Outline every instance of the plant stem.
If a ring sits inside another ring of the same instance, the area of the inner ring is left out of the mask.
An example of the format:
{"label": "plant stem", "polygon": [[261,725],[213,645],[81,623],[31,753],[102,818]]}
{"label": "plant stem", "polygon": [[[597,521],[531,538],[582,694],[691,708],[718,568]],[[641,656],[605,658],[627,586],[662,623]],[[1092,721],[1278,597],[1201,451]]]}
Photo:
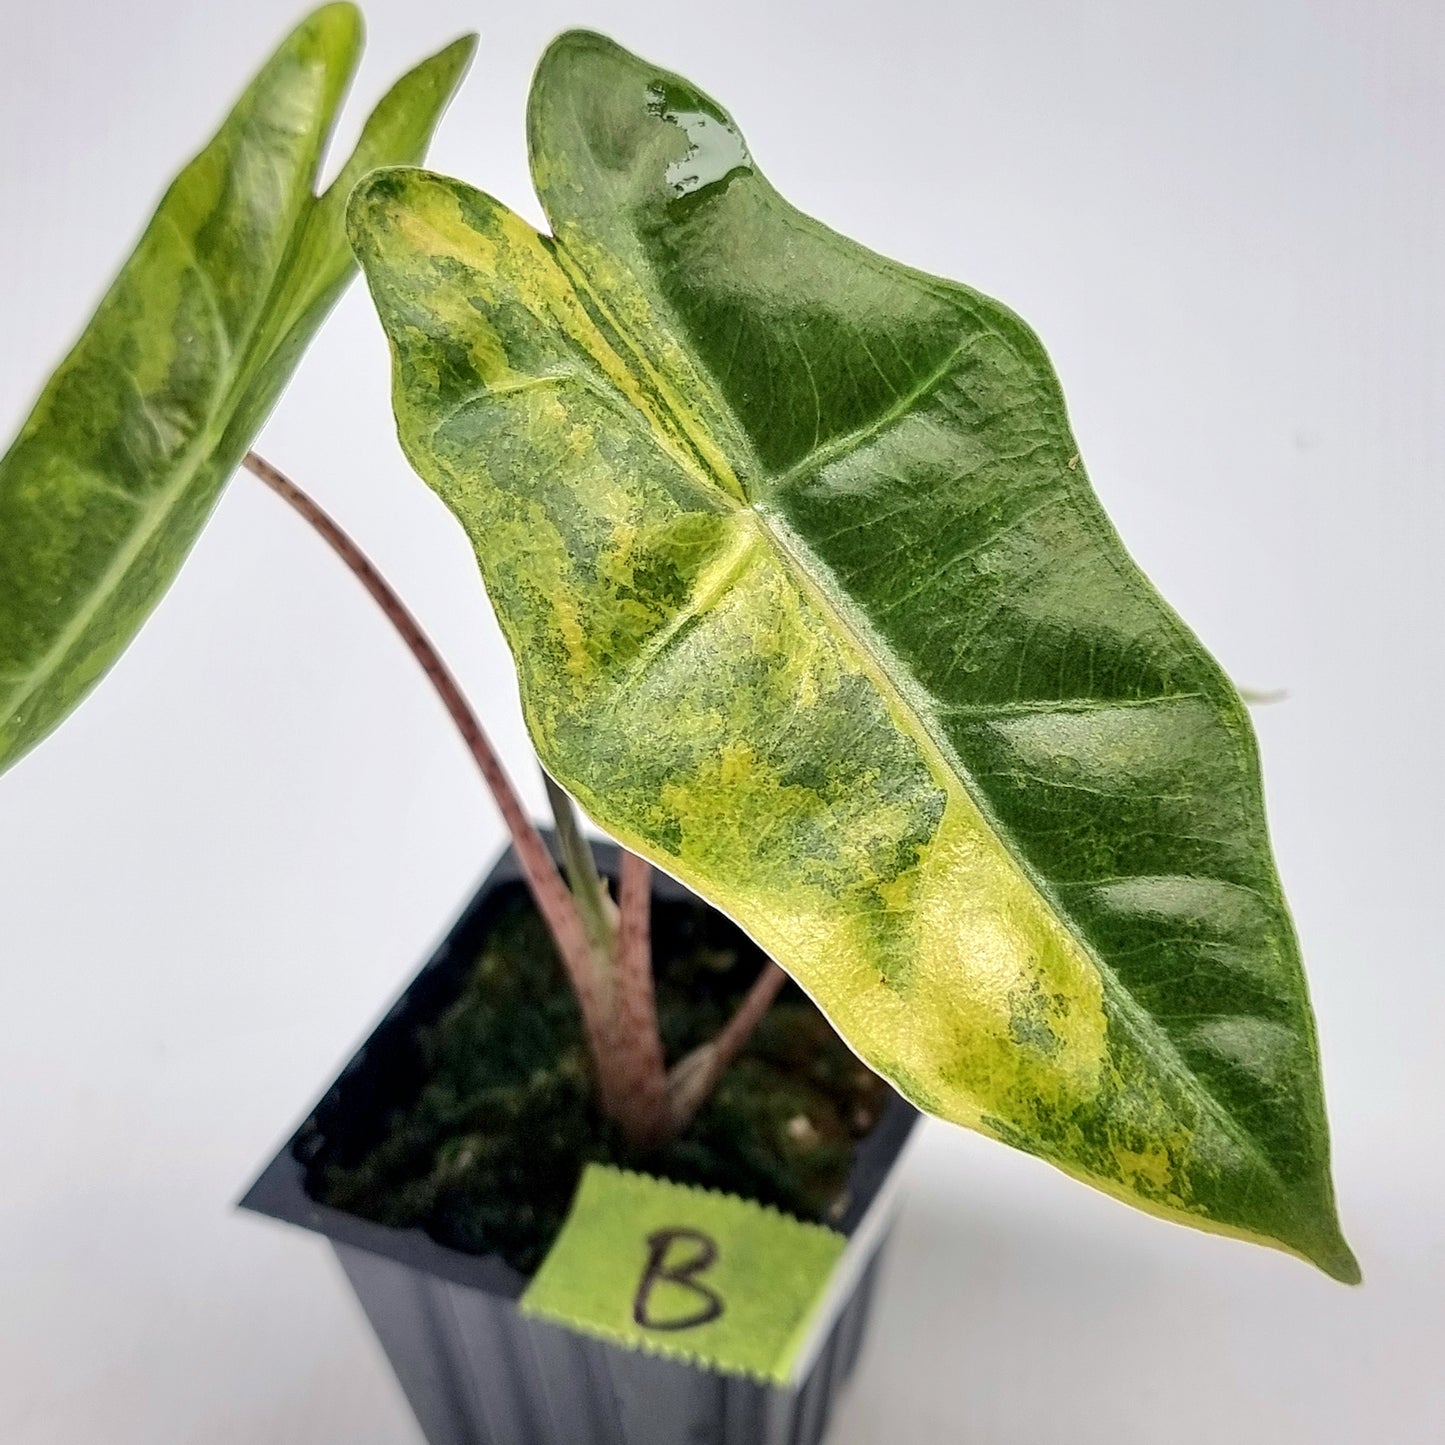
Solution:
{"label": "plant stem", "polygon": [[619,1071],[611,1004],[602,967],[577,908],[543,840],[527,816],[484,731],[455,680],[409,610],[359,548],[314,500],[262,457],[251,451],[243,460],[243,466],[285,500],[327,542],[373,597],[424,671],[469,748],[509,830],[523,875],[540,913],[553,938],[579,1003],[604,1111],[615,1119],[626,1106]]}
{"label": "plant stem", "polygon": [[509,830],[523,876],[551,936],[578,1001],[604,1113],[620,1125],[634,1147],[654,1147],[684,1130],[745,1044],[787,978],[778,965],[768,962],[721,1033],[666,1072],[657,1020],[650,945],[650,864],[623,849],[617,921],[568,795],[547,775],[546,782],[573,891],[568,889],[544,841],[527,816],[489,740],[456,681],[410,611],[357,545],[309,495],[257,453],[248,452],[241,463],[305,519],[362,583],[421,666],[471,752]]}
{"label": "plant stem", "polygon": [[715,1088],[722,1075],[744,1046],[787,979],[783,970],[771,960],[766,963],[731,1019],[717,1037],[686,1055],[668,1074],[666,1084],[670,1131],[675,1135],[685,1129]]}
{"label": "plant stem", "polygon": [[616,909],[597,870],[595,858],[581,831],[576,809],[570,796],[543,769],[543,775],[570,888],[580,910],[595,951],[608,960],[614,959],[617,947]]}
{"label": "plant stem", "polygon": [[646,860],[624,849],[620,861],[619,914],[616,978],[617,1030],[621,1065],[626,1071],[626,1115],[621,1121],[632,1144],[643,1147],[660,1145],[669,1134],[669,1113],[666,1102],[666,1074],[655,1004],[650,935],[651,866]]}

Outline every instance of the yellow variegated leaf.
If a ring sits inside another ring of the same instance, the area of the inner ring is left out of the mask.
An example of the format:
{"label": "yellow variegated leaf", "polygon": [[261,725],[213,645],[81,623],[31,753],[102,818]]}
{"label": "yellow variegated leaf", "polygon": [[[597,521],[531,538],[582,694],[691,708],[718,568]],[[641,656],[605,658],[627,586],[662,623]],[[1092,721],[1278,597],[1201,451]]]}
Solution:
{"label": "yellow variegated leaf", "polygon": [[324,195],[312,194],[323,150],[360,52],[362,20],[354,5],[336,2],[316,10],[291,33],[258,73],[212,140],[177,176],[85,331],[51,378],[0,467],[0,770],[41,740],[74,708],[127,645],[175,576],[228,479],[277,399],[304,348],[354,273],[344,229],[344,208],[353,184],[372,167],[420,159],[473,50],[473,38],[458,41],[401,77],[369,117],[352,155]]}
{"label": "yellow variegated leaf", "polygon": [[734,916],[815,997],[853,1048],[923,1108],[1016,1145],[1151,1212],[1291,1248],[1343,1280],[1358,1274],[1335,1220],[1314,1033],[1294,938],[1268,850],[1251,725],[1229,682],[1129,560],[1088,487],[1049,362],[1028,328],[996,302],[873,255],[794,210],[764,181],[728,114],[684,82],[589,34],[556,42],[536,78],[529,123],[534,171],[553,237],[466,185],[413,169],[377,173],[353,198],[351,232],[393,347],[399,435],[412,462],[466,526],[516,661],[526,716],[542,761],[607,829]]}

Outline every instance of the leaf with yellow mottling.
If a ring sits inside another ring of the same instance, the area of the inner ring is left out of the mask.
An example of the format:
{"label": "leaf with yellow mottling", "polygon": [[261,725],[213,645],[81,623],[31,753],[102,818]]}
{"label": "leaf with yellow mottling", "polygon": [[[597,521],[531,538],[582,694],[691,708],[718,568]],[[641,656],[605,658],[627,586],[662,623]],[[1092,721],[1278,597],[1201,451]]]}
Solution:
{"label": "leaf with yellow mottling", "polygon": [[1283,1246],[1345,1280],[1358,1273],[1335,1219],[1315,1037],[1295,940],[1267,845],[1254,736],[1233,687],[1127,557],[1087,484],[1052,370],[1033,333],[994,301],[880,258],[797,212],[760,175],[730,116],[685,82],[588,33],[558,40],[537,71],[529,117],[534,176],[554,233],[544,238],[492,198],[421,170],[379,172],[353,198],[351,233],[393,348],[398,431],[410,459],[466,526],[515,659],[526,717],[542,761],[604,827],[735,917],[812,994],[859,1054],[925,1109],[1001,1138],[1155,1214]]}
{"label": "leaf with yellow mottling", "polygon": [[323,195],[312,192],[324,145],[360,52],[362,24],[354,5],[328,4],[291,33],[255,78],[211,142],[177,177],[81,338],[56,371],[0,467],[0,768],[6,767],[56,727],[118,657],[165,591],[310,339],[355,271],[344,229],[344,207],[354,183],[371,168],[419,159],[473,52],[473,39],[460,40],[403,76],[374,110],[350,159]]}

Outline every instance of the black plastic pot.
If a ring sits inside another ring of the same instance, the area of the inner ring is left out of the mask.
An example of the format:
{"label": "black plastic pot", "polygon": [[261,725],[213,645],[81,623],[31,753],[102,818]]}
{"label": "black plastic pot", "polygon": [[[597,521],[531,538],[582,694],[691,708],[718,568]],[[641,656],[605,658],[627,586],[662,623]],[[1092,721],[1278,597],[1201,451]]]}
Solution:
{"label": "black plastic pot", "polygon": [[[856,1149],[848,1189],[849,1208],[838,1226],[850,1239],[789,1384],[779,1388],[622,1348],[519,1313],[515,1304],[529,1281],[498,1257],[466,1254],[437,1242],[420,1229],[396,1229],[317,1203],[305,1190],[307,1166],[336,1120],[354,1109],[374,1113],[394,1087],[394,1075],[418,1026],[435,1018],[457,996],[503,904],[519,886],[520,872],[510,851],[502,857],[438,950],[241,1201],[241,1206],[327,1235],[380,1339],[430,1445],[817,1445],[861,1346],[881,1251],[891,1225],[896,1161],[918,1117],[911,1106],[894,1094],[878,1123]],[[684,886],[658,872],[653,893],[659,903],[690,898]],[[613,872],[617,850],[597,846],[599,866]]]}

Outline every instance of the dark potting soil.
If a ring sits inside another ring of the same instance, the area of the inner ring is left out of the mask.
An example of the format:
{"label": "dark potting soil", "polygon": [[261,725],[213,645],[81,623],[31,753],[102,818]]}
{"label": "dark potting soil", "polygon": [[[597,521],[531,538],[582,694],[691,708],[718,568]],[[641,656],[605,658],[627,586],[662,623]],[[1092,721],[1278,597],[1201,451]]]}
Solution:
{"label": "dark potting soil", "polygon": [[[888,1097],[887,1086],[858,1061],[803,992],[789,982],[684,1136],[658,1151],[637,1154],[595,1110],[579,1014],[548,936],[527,895],[519,889],[503,909],[459,997],[414,1035],[415,1055],[401,1089],[371,1115],[332,1120],[308,1160],[307,1189],[314,1199],[388,1225],[420,1227],[446,1246],[471,1253],[497,1254],[526,1275],[537,1267],[560,1229],[583,1165],[601,1161],[756,1199],[803,1218],[827,1222],[841,1218],[854,1144],[876,1124]],[[660,901],[654,903],[653,936],[659,1021],[669,1064],[716,1035],[758,973],[762,954],[734,925],[702,903]]]}

